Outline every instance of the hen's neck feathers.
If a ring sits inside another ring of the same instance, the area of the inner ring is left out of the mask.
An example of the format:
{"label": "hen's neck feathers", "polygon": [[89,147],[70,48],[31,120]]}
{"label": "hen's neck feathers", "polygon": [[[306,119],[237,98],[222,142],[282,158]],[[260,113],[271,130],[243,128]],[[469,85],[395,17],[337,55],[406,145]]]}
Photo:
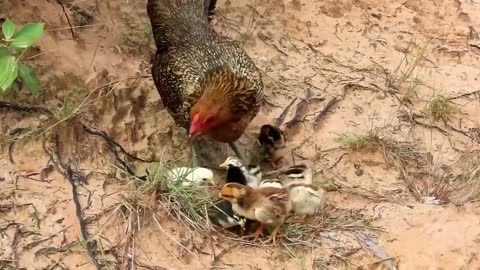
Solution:
{"label": "hen's neck feathers", "polygon": [[241,77],[235,74],[231,71],[227,69],[217,69],[207,74],[201,85],[204,91],[202,96],[199,101],[199,103],[203,104],[208,108],[214,108],[217,106],[224,106],[223,110],[227,110],[234,117],[244,114],[249,112],[256,101],[255,98],[255,90],[250,85],[247,78]]}

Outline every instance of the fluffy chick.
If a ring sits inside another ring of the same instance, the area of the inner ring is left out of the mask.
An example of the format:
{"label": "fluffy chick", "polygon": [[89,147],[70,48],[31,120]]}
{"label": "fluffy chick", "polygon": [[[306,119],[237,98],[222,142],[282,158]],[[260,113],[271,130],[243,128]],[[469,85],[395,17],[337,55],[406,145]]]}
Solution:
{"label": "fluffy chick", "polygon": [[[222,168],[227,168],[228,171],[230,168],[240,168],[242,172],[246,179],[246,185],[247,185],[253,188],[257,188],[259,183],[262,178],[262,176],[259,165],[254,165],[244,166],[240,160],[234,157],[227,157],[227,158],[223,163],[219,165]],[[228,177],[228,172],[227,170],[227,179]]]}
{"label": "fluffy chick", "polygon": [[262,148],[265,152],[266,159],[270,161],[273,167],[277,168],[277,163],[287,154],[288,150],[286,144],[285,137],[283,131],[276,127],[267,124],[262,126],[259,133],[258,140]]}
{"label": "fluffy chick", "polygon": [[238,215],[234,212],[232,208],[232,204],[228,201],[222,199],[214,204],[210,209],[209,213],[209,217],[212,222],[217,225],[227,229],[237,226],[244,228],[246,223],[246,219]]}
{"label": "fluffy chick", "polygon": [[210,184],[215,186],[215,182],[213,180],[213,172],[207,168],[199,167],[194,168],[186,167],[177,167],[179,168],[174,168],[170,170],[167,174],[168,179],[172,181],[181,181],[183,187],[206,187]]}
{"label": "fluffy chick", "polygon": [[259,188],[269,187],[280,188],[284,188],[284,186],[281,180],[277,178],[272,178],[274,179],[266,179],[261,181],[259,185]]}
{"label": "fluffy chick", "polygon": [[[241,226],[243,229],[246,223],[246,219],[238,215],[233,211],[232,206],[230,202],[222,199],[214,204],[210,209],[209,214],[210,220],[215,224],[224,228],[231,228],[237,226]],[[240,167],[230,166],[227,171],[226,182],[229,183],[236,183],[244,185],[247,185],[247,181],[245,176],[243,172]]]}
{"label": "fluffy chick", "polygon": [[325,199],[324,198],[325,191],[322,189],[313,185],[303,184],[293,184],[287,187],[292,205],[292,210],[295,214],[302,215],[313,215],[319,211],[323,207]]}
{"label": "fluffy chick", "polygon": [[259,221],[260,225],[252,236],[253,236],[255,241],[262,235],[264,224],[274,225],[275,227],[267,241],[276,244],[276,237],[281,225],[282,225],[291,209],[291,202],[289,198],[289,194],[287,190],[278,188],[268,187],[257,189],[236,183],[229,183],[224,186],[218,196],[231,202],[233,210],[240,215],[250,219]]}
{"label": "fluffy chick", "polygon": [[311,185],[313,182],[313,171],[311,167],[306,164],[300,164],[296,165],[293,165],[285,169],[280,171],[280,178],[286,187],[287,187],[294,184],[304,184]]}

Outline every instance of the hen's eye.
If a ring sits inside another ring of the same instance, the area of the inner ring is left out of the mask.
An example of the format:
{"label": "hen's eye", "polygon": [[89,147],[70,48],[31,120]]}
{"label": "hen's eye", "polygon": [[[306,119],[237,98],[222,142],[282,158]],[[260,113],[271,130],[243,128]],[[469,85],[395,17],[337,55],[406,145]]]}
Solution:
{"label": "hen's eye", "polygon": [[205,122],[206,123],[211,123],[214,119],[215,118],[211,116],[207,118]]}

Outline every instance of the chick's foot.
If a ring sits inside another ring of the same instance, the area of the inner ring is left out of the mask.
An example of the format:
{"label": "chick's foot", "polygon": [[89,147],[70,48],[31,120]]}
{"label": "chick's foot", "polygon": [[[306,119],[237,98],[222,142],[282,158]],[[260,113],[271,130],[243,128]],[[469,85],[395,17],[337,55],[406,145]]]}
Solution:
{"label": "chick's foot", "polygon": [[246,239],[252,239],[253,237],[253,241],[255,241],[259,239],[257,238],[263,237],[263,232],[264,224],[262,223],[261,222],[257,229],[253,234],[242,237]]}
{"label": "chick's foot", "polygon": [[269,237],[266,241],[262,242],[263,244],[267,244],[271,242],[275,245],[277,244],[276,239],[277,235],[281,225],[276,225],[274,229]]}

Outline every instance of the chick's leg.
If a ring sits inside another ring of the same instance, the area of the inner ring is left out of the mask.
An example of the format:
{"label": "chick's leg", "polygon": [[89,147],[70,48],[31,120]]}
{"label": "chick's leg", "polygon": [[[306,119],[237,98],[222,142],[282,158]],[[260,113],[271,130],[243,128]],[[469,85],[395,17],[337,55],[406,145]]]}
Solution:
{"label": "chick's leg", "polygon": [[281,224],[277,224],[269,237],[265,242],[262,242],[265,244],[271,242],[273,242],[274,245],[276,245],[276,237],[281,226]]}
{"label": "chick's leg", "polygon": [[244,238],[253,238],[254,242],[255,241],[260,237],[263,236],[263,231],[264,225],[265,224],[261,223],[260,224],[257,228],[257,230],[253,234],[245,236]]}

